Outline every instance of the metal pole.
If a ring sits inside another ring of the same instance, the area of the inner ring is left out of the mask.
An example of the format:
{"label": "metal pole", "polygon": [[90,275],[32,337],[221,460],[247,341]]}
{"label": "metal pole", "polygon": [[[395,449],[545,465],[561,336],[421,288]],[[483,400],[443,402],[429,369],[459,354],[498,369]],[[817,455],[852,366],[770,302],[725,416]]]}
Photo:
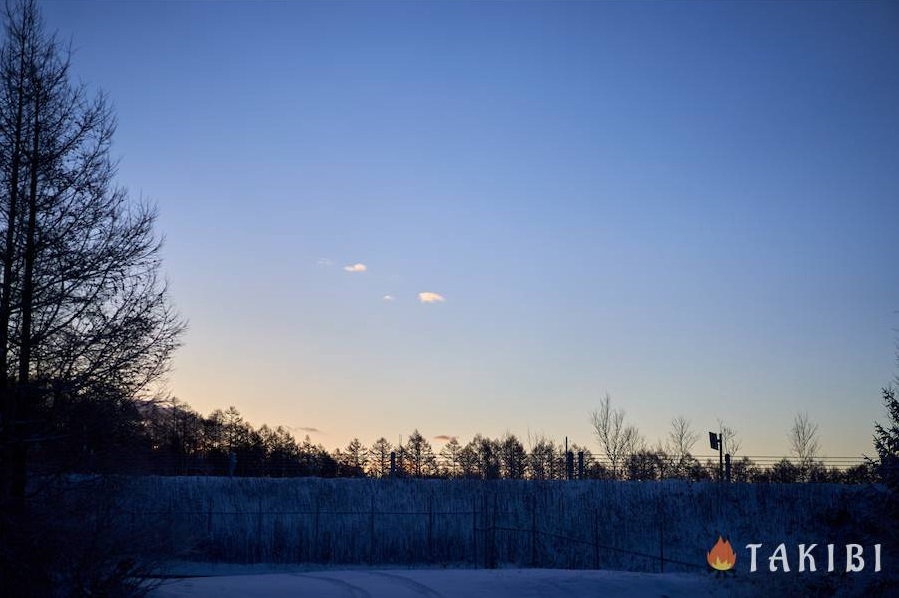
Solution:
{"label": "metal pole", "polygon": [[719,432],[718,438],[719,456],[719,482],[724,480],[723,452],[723,432]]}

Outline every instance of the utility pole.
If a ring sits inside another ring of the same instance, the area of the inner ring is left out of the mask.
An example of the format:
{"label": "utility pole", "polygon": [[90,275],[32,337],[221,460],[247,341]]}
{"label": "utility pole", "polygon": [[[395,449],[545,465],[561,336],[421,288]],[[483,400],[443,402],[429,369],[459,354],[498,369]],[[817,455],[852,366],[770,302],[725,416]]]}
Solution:
{"label": "utility pole", "polygon": [[718,450],[719,454],[719,482],[724,480],[723,435],[721,432],[717,433],[709,431],[709,435],[710,447],[714,450]]}

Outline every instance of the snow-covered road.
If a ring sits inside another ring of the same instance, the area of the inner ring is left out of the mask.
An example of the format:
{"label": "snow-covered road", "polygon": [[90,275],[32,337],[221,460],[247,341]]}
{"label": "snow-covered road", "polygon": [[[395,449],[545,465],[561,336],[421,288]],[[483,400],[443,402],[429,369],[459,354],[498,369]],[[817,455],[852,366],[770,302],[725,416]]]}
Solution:
{"label": "snow-covered road", "polygon": [[168,582],[152,594],[152,598],[397,598],[589,598],[628,598],[641,597],[694,598],[700,596],[724,595],[720,581],[703,575],[630,573],[626,572],[525,569],[502,569],[494,570],[335,570],[191,578]]}

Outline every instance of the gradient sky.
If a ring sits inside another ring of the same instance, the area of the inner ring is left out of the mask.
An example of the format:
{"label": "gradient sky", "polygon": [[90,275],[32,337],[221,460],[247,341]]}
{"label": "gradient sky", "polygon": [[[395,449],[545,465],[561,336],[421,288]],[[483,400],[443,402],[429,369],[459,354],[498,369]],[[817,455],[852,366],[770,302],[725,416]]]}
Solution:
{"label": "gradient sky", "polygon": [[[428,437],[542,433],[595,447],[587,416],[607,390],[651,442],[665,435],[671,418],[683,413],[702,432],[723,417],[742,434],[745,455],[785,454],[793,414],[805,410],[819,425],[826,456],[871,454],[872,423],[884,417],[878,391],[896,374],[899,266],[899,8],[891,3],[333,2],[66,2],[44,2],[48,25],[74,40],[76,74],[109,93],[120,117],[114,152],[121,157],[120,183],[160,205],[167,271],[176,302],[191,324],[170,380],[171,392],[203,413],[234,404],[250,422],[317,428],[312,438],[333,449],[356,435],[368,444],[382,434],[393,441],[417,427]],[[438,293],[446,301],[422,303],[420,292]],[[364,263],[364,273],[343,270]]]}

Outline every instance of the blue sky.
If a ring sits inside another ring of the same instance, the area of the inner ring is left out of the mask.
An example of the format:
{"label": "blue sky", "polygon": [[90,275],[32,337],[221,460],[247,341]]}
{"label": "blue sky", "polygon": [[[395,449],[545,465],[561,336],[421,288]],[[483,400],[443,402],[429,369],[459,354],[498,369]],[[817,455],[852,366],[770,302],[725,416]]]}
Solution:
{"label": "blue sky", "polygon": [[[203,412],[234,404],[251,422],[318,428],[313,438],[333,449],[356,435],[366,442],[420,430],[426,435],[541,434],[593,445],[587,414],[607,391],[652,443],[667,433],[669,419],[682,414],[704,431],[723,418],[741,433],[746,455],[785,454],[792,415],[803,410],[819,423],[824,452],[830,456],[869,453],[872,422],[883,417],[878,391],[896,373],[895,330],[899,323],[899,9],[889,3],[335,2],[56,2],[44,2],[47,23],[75,43],[74,70],[83,80],[108,92],[117,108],[121,184],[160,205],[167,274],[177,303],[191,325],[169,383],[174,394]],[[445,301],[421,302],[421,292],[438,293]],[[343,270],[359,262],[365,272]]]}

